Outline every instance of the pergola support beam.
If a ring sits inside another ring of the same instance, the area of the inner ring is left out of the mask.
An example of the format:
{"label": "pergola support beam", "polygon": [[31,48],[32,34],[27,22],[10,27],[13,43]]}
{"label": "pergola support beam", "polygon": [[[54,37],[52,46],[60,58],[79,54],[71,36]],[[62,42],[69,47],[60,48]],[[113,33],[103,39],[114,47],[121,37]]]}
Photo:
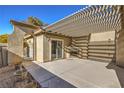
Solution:
{"label": "pergola support beam", "polygon": [[124,6],[121,6],[120,10],[121,14],[121,30],[117,31],[117,33],[116,38],[117,36],[116,43],[116,63],[119,67],[120,66],[124,67]]}

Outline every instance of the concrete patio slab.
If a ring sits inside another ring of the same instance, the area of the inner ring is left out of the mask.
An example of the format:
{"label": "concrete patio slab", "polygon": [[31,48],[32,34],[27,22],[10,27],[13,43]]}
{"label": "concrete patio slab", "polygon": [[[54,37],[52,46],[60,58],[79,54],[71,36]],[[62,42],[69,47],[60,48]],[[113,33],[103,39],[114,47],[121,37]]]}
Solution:
{"label": "concrete patio slab", "polygon": [[34,79],[36,80],[39,85],[43,88],[74,88],[76,87],[72,85],[66,81],[52,73],[46,69],[45,69],[42,67],[32,62],[27,62],[23,63],[24,68],[28,71],[33,78]]}
{"label": "concrete patio slab", "polygon": [[113,88],[120,87],[124,87],[124,73],[123,75],[124,69],[117,66],[112,63],[108,63],[95,61],[80,59],[76,58],[72,58],[70,59],[66,59],[58,60],[50,62],[43,63],[37,62],[33,62],[48,71],[52,73],[58,77],[68,82],[76,87],[81,87],[79,88],[86,87],[104,87],[109,88],[107,87]]}

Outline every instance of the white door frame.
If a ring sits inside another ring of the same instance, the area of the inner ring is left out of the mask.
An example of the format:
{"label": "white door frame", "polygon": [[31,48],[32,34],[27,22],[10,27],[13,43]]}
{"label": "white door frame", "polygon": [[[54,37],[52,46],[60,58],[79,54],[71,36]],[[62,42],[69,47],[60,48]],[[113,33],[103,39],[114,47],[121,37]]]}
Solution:
{"label": "white door frame", "polygon": [[51,62],[52,58],[52,53],[51,55],[52,48],[51,50],[52,44],[52,40],[59,41],[63,42],[62,43],[62,58],[64,58],[64,48],[63,50],[64,46],[64,40],[62,39],[50,38],[49,45],[49,51],[50,49],[49,54],[49,58]]}

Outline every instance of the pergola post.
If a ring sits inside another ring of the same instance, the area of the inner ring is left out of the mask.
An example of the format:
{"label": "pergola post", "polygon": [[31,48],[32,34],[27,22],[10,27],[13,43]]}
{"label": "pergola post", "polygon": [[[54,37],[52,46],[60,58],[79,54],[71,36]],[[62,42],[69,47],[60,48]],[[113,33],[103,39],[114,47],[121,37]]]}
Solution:
{"label": "pergola post", "polygon": [[124,68],[124,8],[122,5],[120,9],[121,15],[121,30],[119,31],[117,31],[116,46],[116,64],[119,66],[123,66]]}
{"label": "pergola post", "polygon": [[36,53],[37,55],[36,50],[36,42],[37,44],[36,40],[36,37],[33,33],[33,60],[36,61],[37,60],[36,56],[37,57]]}

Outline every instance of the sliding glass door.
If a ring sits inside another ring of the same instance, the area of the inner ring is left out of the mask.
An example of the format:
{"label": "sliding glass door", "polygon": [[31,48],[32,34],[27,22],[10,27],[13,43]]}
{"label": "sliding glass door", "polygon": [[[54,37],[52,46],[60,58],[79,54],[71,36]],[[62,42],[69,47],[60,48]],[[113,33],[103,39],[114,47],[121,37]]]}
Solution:
{"label": "sliding glass door", "polygon": [[51,56],[52,60],[62,58],[62,41],[52,40],[51,43]]}

